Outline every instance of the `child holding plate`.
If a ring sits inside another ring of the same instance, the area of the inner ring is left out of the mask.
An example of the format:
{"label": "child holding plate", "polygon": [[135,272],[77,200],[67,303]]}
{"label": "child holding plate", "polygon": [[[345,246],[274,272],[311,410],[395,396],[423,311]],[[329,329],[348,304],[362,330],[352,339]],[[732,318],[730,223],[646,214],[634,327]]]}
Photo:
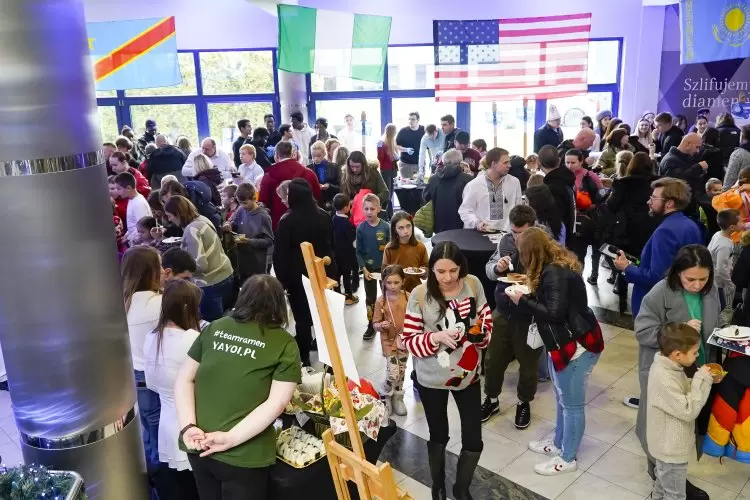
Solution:
{"label": "child holding plate", "polygon": [[410,292],[421,283],[420,278],[424,275],[428,262],[428,256],[424,244],[417,240],[414,234],[412,216],[404,211],[398,211],[393,216],[390,222],[390,240],[385,249],[382,262],[382,269],[393,264],[397,264],[402,267],[406,276],[403,286],[404,291]]}

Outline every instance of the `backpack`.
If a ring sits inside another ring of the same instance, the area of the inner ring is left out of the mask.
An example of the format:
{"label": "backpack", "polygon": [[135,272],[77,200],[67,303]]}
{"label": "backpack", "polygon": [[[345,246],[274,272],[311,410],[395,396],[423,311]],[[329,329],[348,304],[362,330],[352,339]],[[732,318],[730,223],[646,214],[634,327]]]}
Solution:
{"label": "backpack", "polygon": [[426,237],[431,237],[434,231],[434,211],[432,201],[429,201],[418,210],[414,216],[413,221],[414,225],[422,231]]}
{"label": "backpack", "polygon": [[218,234],[221,227],[221,211],[211,202],[212,198],[212,193],[210,187],[201,181],[186,181],[185,188],[190,200],[196,208],[199,214],[205,217],[211,221]]}

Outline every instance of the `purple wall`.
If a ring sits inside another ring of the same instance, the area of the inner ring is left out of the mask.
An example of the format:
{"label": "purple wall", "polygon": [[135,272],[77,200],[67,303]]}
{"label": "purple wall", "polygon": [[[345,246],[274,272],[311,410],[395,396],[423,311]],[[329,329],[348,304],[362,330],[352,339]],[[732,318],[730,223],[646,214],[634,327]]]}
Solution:
{"label": "purple wall", "polygon": [[[620,114],[627,118],[636,114],[636,80],[638,73],[639,59],[660,57],[660,50],[641,51],[642,0],[567,0],[555,11],[549,9],[549,0],[527,0],[523,1],[489,0],[465,2],[466,8],[462,9],[456,0],[381,0],[374,2],[367,0],[301,0],[301,4],[312,7],[353,11],[358,13],[388,15],[394,17],[390,44],[432,43],[432,20],[437,19],[479,19],[534,16],[583,12],[592,12],[592,37],[623,37],[625,41]],[[244,0],[84,0],[87,20],[94,21],[141,18],[176,15],[178,47],[184,49],[264,48],[276,46],[276,23],[275,18]]]}

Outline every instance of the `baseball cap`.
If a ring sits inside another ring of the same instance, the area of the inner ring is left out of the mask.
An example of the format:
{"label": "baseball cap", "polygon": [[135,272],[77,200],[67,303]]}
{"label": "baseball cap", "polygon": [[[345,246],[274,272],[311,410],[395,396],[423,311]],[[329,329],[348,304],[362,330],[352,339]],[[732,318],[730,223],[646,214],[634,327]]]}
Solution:
{"label": "baseball cap", "polygon": [[150,119],[146,121],[145,126],[147,129],[150,128],[156,128],[157,124],[156,124],[155,120]]}

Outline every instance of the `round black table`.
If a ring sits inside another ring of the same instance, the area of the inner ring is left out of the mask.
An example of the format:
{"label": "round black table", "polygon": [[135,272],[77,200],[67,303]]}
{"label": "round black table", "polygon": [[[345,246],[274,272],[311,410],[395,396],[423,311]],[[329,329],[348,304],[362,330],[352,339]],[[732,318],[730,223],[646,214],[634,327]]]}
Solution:
{"label": "round black table", "polygon": [[435,234],[431,239],[433,247],[441,242],[450,241],[456,244],[466,258],[468,263],[469,273],[474,275],[482,282],[487,302],[493,311],[495,307],[494,291],[497,283],[487,278],[485,271],[485,267],[490,258],[497,248],[496,244],[491,242],[485,234],[473,229],[456,229]]}
{"label": "round black table", "polygon": [[[400,209],[412,215],[413,215],[424,205],[423,194],[426,184],[422,183],[418,184],[394,184],[394,190],[399,201]],[[406,186],[414,186],[412,187],[404,187]]]}

